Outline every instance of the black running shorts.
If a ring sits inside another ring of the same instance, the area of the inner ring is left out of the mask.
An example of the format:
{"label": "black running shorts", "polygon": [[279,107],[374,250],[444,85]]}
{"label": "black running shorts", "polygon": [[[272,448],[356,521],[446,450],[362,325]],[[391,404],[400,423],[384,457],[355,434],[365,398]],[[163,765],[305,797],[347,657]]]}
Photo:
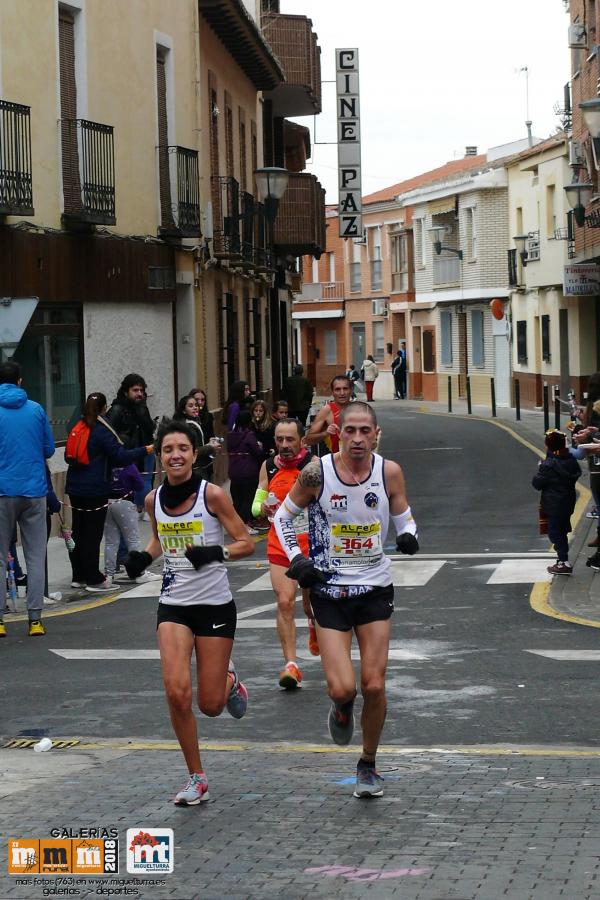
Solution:
{"label": "black running shorts", "polygon": [[348,631],[355,627],[377,621],[384,621],[390,618],[394,610],[394,590],[393,585],[382,587],[374,587],[367,592],[352,596],[353,588],[337,588],[332,593],[348,593],[348,596],[329,596],[325,593],[327,585],[322,590],[312,589],[310,593],[310,600],[315,618],[320,627],[343,631]]}
{"label": "black running shorts", "polygon": [[212,605],[205,604],[185,605],[178,605],[159,603],[157,614],[157,628],[163,622],[172,622],[186,626],[198,637],[216,637],[233,639],[235,635],[237,616],[235,602],[232,600],[226,604]]}

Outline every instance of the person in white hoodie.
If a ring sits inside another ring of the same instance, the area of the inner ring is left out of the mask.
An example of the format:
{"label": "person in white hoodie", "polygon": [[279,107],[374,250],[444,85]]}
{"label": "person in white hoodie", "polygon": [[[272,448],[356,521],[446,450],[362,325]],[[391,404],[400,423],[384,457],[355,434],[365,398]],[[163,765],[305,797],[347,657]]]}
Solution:
{"label": "person in white hoodie", "polygon": [[365,383],[366,397],[367,401],[372,402],[373,400],[373,392],[374,384],[379,374],[378,368],[374,360],[372,355],[368,355],[362,364],[363,379]]}

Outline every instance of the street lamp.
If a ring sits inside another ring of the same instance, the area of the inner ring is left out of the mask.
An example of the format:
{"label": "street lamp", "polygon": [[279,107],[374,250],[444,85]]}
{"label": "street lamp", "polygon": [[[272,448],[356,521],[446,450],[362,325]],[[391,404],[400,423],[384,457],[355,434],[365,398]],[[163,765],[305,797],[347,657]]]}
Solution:
{"label": "street lamp", "polygon": [[447,247],[442,245],[442,240],[446,232],[446,227],[442,225],[434,225],[428,229],[430,235],[433,243],[434,249],[437,255],[441,254],[442,250],[455,254],[461,261],[463,258],[463,250]]}
{"label": "street lamp", "polygon": [[266,167],[255,170],[254,175],[259,199],[264,203],[266,217],[272,227],[276,217],[279,203],[287,188],[289,179],[289,173],[286,169],[278,167]]}
{"label": "street lamp", "polygon": [[576,223],[580,228],[585,224],[585,209],[591,199],[593,191],[593,185],[590,183],[580,183],[576,182],[564,187],[569,204],[573,210]]}
{"label": "street lamp", "polygon": [[520,257],[523,267],[527,267],[528,253],[526,247],[526,243],[529,238],[529,234],[524,234],[512,237]]}

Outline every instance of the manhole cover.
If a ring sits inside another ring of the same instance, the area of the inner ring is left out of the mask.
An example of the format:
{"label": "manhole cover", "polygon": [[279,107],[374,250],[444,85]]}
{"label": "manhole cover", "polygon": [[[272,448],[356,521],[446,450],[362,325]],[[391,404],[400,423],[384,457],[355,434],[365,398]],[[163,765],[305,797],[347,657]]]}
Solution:
{"label": "manhole cover", "polygon": [[578,780],[555,779],[541,778],[539,779],[530,779],[519,781],[504,782],[509,786],[525,790],[556,790],[554,791],[583,790],[592,789],[600,787],[600,781],[590,779]]}

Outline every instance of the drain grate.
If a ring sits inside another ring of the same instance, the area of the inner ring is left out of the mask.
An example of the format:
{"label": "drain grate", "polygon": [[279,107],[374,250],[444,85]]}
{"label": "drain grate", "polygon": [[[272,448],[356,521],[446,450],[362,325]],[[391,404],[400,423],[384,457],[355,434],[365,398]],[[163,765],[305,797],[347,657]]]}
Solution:
{"label": "drain grate", "polygon": [[508,786],[524,790],[560,791],[596,789],[600,786],[600,781],[591,779],[574,780],[562,779],[541,778],[539,779],[529,779],[517,781],[504,782]]}

